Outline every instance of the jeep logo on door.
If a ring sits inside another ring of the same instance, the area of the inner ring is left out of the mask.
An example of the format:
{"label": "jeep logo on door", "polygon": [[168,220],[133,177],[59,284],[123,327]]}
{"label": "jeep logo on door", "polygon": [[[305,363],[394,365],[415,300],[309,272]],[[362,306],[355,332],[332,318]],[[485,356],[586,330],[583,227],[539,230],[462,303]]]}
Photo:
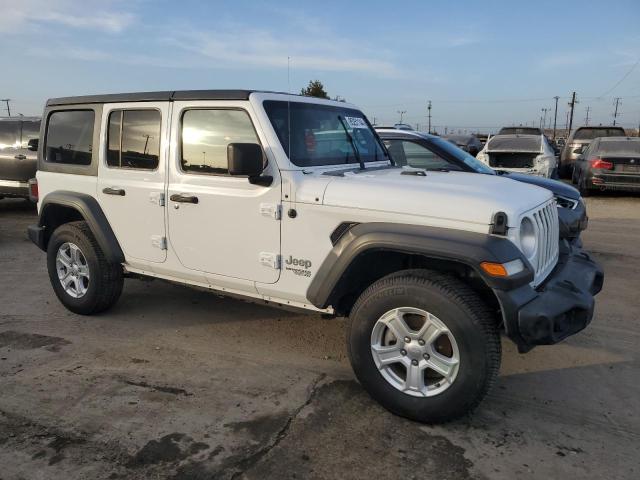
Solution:
{"label": "jeep logo on door", "polygon": [[291,255],[285,261],[285,270],[290,271],[296,275],[301,276],[310,277],[311,273],[310,269],[312,265],[311,261],[307,259],[295,258]]}

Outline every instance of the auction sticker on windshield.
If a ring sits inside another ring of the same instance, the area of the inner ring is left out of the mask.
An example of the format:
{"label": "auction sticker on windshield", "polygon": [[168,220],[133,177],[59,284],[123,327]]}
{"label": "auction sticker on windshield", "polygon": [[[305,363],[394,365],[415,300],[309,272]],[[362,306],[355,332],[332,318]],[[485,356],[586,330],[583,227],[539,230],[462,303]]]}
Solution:
{"label": "auction sticker on windshield", "polygon": [[352,117],[346,116],[345,119],[348,125],[353,129],[359,128],[366,129],[368,128],[368,126],[363,118],[357,117]]}

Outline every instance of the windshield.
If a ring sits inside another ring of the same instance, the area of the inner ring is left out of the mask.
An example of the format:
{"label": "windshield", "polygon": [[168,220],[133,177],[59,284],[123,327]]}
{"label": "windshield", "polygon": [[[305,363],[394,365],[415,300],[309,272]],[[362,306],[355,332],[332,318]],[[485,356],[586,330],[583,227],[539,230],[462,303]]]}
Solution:
{"label": "windshield", "polygon": [[531,152],[541,152],[541,141],[542,137],[538,135],[528,135],[524,136],[510,135],[498,135],[491,138],[488,143],[486,150],[491,151],[508,151]]}
{"label": "windshield", "polygon": [[599,137],[625,136],[625,132],[620,128],[582,128],[577,130],[574,136],[574,140],[592,140]]}
{"label": "windshield", "polygon": [[640,157],[640,141],[636,139],[632,140],[601,141],[598,147],[598,152],[600,155],[629,156]]}
{"label": "windshield", "polygon": [[487,166],[465,151],[459,148],[447,140],[435,137],[430,140],[433,145],[445,153],[466,165],[473,170],[479,173],[490,174],[495,174],[495,171]]}
{"label": "windshield", "polygon": [[[335,165],[358,163],[358,154],[362,163],[388,160],[370,125],[362,112],[350,108],[299,102],[275,101],[264,101],[264,108],[284,150],[293,164],[303,167]],[[353,141],[352,145],[349,134]]]}

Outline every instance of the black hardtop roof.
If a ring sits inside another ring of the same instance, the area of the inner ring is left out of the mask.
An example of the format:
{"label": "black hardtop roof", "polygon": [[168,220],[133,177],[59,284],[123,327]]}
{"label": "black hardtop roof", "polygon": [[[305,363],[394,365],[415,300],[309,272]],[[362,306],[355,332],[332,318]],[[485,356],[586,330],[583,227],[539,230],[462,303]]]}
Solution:
{"label": "black hardtop roof", "polygon": [[47,106],[56,106],[80,104],[101,103],[147,102],[158,101],[201,100],[248,100],[251,93],[257,92],[268,93],[285,93],[283,92],[271,92],[255,90],[183,90],[181,91],[163,91],[109,94],[66,97],[52,98],[47,101]]}

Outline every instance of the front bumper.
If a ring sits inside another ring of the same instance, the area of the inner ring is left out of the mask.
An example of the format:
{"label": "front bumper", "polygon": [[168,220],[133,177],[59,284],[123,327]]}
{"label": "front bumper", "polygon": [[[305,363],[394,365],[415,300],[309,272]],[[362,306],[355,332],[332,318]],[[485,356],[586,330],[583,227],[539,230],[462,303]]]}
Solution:
{"label": "front bumper", "polygon": [[528,284],[509,291],[496,291],[502,310],[506,335],[515,342],[520,352],[525,352],[537,345],[555,344],[585,328],[590,322],[593,316],[595,302],[594,296],[602,290],[604,276],[603,271],[591,257],[579,247],[562,241],[558,264],[543,284],[535,289]]}

